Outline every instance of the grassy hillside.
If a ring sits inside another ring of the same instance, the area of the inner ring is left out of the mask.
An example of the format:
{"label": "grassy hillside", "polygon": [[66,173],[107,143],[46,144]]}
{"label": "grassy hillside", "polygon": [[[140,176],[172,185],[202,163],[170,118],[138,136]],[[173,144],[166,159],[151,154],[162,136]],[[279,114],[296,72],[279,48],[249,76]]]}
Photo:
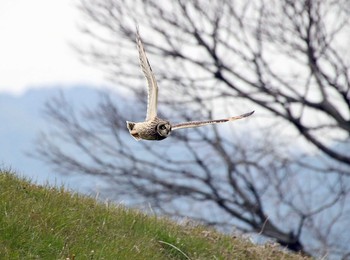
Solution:
{"label": "grassy hillside", "polygon": [[251,259],[303,259],[299,256],[279,251],[276,246],[257,246],[240,238],[233,238],[216,233],[203,227],[181,226],[167,219],[147,216],[138,211],[99,203],[92,199],[68,192],[63,189],[36,186],[10,173],[1,171],[0,176],[0,259],[7,259]]}

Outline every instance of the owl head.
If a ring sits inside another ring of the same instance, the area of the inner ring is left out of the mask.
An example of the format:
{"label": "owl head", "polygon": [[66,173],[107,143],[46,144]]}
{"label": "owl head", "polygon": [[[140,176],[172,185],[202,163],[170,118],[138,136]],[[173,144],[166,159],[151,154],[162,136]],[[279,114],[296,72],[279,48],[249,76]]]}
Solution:
{"label": "owl head", "polygon": [[161,121],[163,122],[159,122],[156,127],[156,130],[159,135],[164,138],[168,137],[169,133],[170,135],[171,129],[171,124],[167,121]]}

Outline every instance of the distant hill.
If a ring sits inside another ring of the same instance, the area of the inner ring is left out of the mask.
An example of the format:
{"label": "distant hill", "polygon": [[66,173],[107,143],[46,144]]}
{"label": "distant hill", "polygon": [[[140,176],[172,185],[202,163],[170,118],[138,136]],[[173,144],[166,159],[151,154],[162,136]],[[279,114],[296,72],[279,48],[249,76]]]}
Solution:
{"label": "distant hill", "polygon": [[[4,93],[0,93],[0,167],[13,169],[20,174],[33,178],[37,183],[64,183],[69,186],[71,186],[76,190],[79,188],[76,181],[73,177],[64,176],[52,173],[48,174],[50,171],[49,167],[41,162],[27,156],[26,153],[30,153],[34,147],[34,143],[40,131],[47,128],[48,124],[43,115],[44,104],[52,98],[58,95],[62,90],[66,98],[76,105],[83,104],[95,104],[98,100],[98,94],[95,88],[87,86],[75,86],[63,88],[58,87],[51,87],[33,88],[29,90],[21,95],[16,95]],[[90,186],[87,182],[84,186]],[[85,184],[80,182],[80,186]]]}
{"label": "distant hill", "polygon": [[281,251],[276,245],[257,246],[243,238],[227,236],[194,224],[179,225],[167,219],[154,216],[148,216],[136,210],[127,209],[123,207],[98,202],[94,199],[70,193],[61,188],[54,188],[34,185],[26,180],[18,178],[12,173],[0,171],[0,251],[1,259],[237,259],[241,260],[268,259],[307,259],[297,255]]}

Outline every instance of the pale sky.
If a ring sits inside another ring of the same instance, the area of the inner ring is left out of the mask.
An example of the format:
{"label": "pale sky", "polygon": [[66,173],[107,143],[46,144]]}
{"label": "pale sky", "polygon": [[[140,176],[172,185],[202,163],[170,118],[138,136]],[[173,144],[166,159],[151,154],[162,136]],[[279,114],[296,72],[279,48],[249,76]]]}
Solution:
{"label": "pale sky", "polygon": [[74,51],[69,44],[73,42],[78,43],[82,41],[80,32],[77,25],[82,23],[82,17],[76,7],[77,0],[0,0],[0,92],[9,92],[19,94],[29,87],[40,87],[49,85],[100,84],[104,84],[102,73],[84,64],[79,60],[79,56]]}

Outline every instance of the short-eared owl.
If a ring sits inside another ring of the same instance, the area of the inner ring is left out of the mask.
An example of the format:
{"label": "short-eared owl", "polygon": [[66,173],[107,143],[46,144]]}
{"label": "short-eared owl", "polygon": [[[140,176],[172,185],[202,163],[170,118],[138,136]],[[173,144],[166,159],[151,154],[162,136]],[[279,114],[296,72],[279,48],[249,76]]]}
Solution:
{"label": "short-eared owl", "polygon": [[147,113],[146,118],[144,122],[131,122],[127,121],[127,127],[131,135],[138,141],[142,139],[147,140],[162,140],[168,137],[171,131],[183,128],[190,128],[213,124],[222,123],[236,120],[248,117],[254,113],[254,111],[244,114],[237,116],[227,118],[223,119],[202,121],[193,121],[181,123],[173,125],[168,121],[157,117],[157,110],[158,88],[157,83],[144,49],[138,29],[137,30],[137,35],[136,37],[137,47],[139,54],[140,65],[148,84],[148,98]]}

